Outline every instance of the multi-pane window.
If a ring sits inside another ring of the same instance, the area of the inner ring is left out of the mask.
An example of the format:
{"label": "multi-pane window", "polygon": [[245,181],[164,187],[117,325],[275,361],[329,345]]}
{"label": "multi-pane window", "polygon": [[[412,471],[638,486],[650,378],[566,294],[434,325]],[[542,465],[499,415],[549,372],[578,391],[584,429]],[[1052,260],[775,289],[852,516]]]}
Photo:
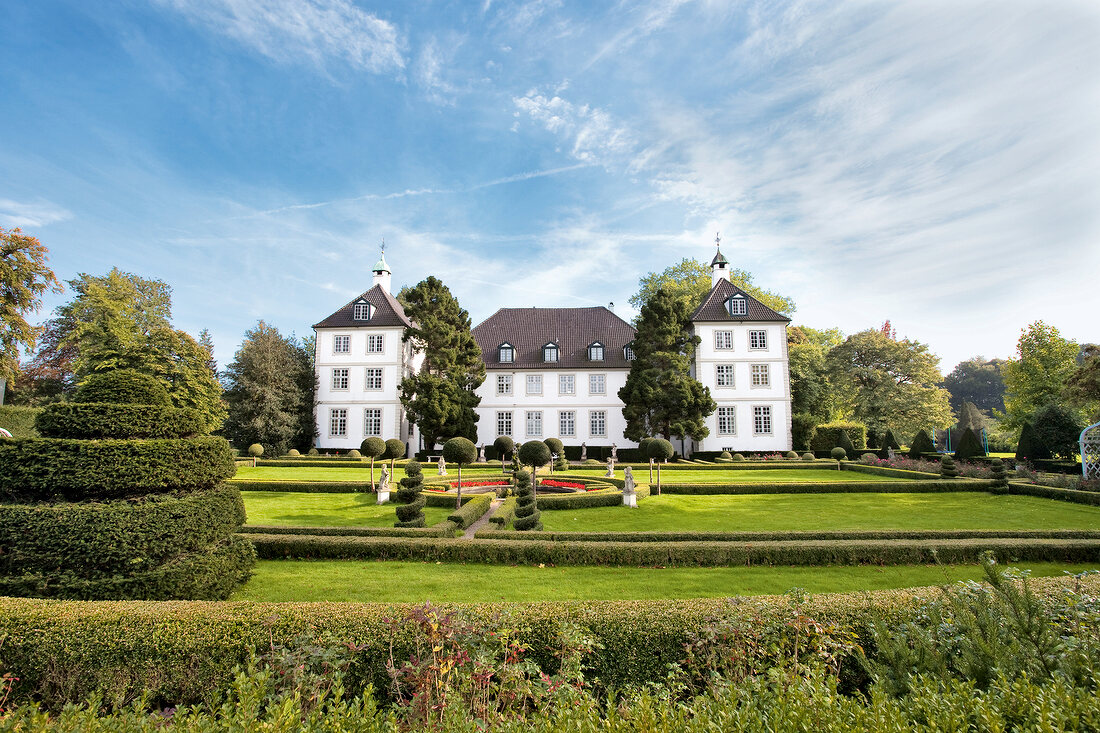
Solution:
{"label": "multi-pane window", "polygon": [[606,437],[607,433],[607,428],[606,411],[590,411],[590,435],[593,437]]}
{"label": "multi-pane window", "polygon": [[504,363],[510,363],[514,362],[514,348],[511,344],[505,343],[499,346],[499,362]]}
{"label": "multi-pane window", "polygon": [[559,395],[570,395],[575,394],[575,379],[574,375],[559,375]]}
{"label": "multi-pane window", "polygon": [[631,361],[635,359],[635,353],[633,348],[630,344],[624,347],[624,357],[626,361]]}
{"label": "multi-pane window", "polygon": [[350,335],[335,335],[333,342],[333,353],[350,353]]}
{"label": "multi-pane window", "polygon": [[347,410],[342,408],[330,409],[330,431],[329,435],[333,437],[344,437],[347,433]]}
{"label": "multi-pane window", "polygon": [[509,374],[498,374],[497,377],[496,395],[511,395],[513,391],[513,377]]}
{"label": "multi-pane window", "polygon": [[366,368],[365,390],[381,390],[383,385],[383,372],[382,368]]}
{"label": "multi-pane window", "polygon": [[384,349],[384,339],[383,335],[377,334],[367,335],[367,353],[382,353]]}
{"label": "multi-pane window", "polygon": [[716,386],[721,387],[731,387],[735,386],[734,379],[734,365],[730,364],[718,364],[716,367]]}
{"label": "multi-pane window", "polygon": [[345,368],[333,369],[332,376],[332,390],[347,390],[349,383],[349,369]]}
{"label": "multi-pane window", "polygon": [[768,364],[755,364],[751,366],[752,382],[752,387],[765,387],[770,386],[770,370]]}
{"label": "multi-pane window", "polygon": [[512,436],[512,412],[496,412],[496,418],[497,432],[498,436]]}
{"label": "multi-pane window", "polygon": [[526,435],[529,437],[542,437],[542,411],[526,411]]}
{"label": "multi-pane window", "polygon": [[364,411],[364,436],[381,436],[382,432],[382,408],[366,408]]}
{"label": "multi-pane window", "polygon": [[754,422],[754,433],[759,435],[772,434],[772,415],[770,406],[756,406],[753,408]]}
{"label": "multi-pane window", "polygon": [[733,316],[746,315],[747,311],[747,304],[745,298],[739,294],[728,298],[725,303],[728,313]]}
{"label": "multi-pane window", "polygon": [[749,343],[750,349],[759,350],[763,350],[767,349],[767,331],[763,330],[749,330]]}
{"label": "multi-pane window", "polygon": [[544,362],[549,363],[555,363],[559,361],[558,356],[559,352],[557,344],[546,344],[543,348],[544,356]]}
{"label": "multi-pane window", "polygon": [[604,361],[604,346],[599,342],[595,342],[588,347],[589,357],[589,361]]}
{"label": "multi-pane window", "polygon": [[372,305],[366,302],[356,302],[353,307],[353,320],[369,320],[371,316]]}
{"label": "multi-pane window", "polygon": [[736,434],[736,415],[734,407],[719,407],[717,410],[717,432],[721,435],[732,435]]}
{"label": "multi-pane window", "polygon": [[722,350],[726,350],[733,349],[733,335],[732,331],[715,331],[715,349]]}
{"label": "multi-pane window", "polygon": [[590,377],[590,381],[589,390],[590,394],[606,394],[606,377],[602,374],[592,374]]}
{"label": "multi-pane window", "polygon": [[559,433],[561,437],[574,437],[576,433],[575,416],[575,411],[563,411],[559,413]]}
{"label": "multi-pane window", "polygon": [[529,395],[542,395],[542,375],[528,375],[526,381],[526,393]]}

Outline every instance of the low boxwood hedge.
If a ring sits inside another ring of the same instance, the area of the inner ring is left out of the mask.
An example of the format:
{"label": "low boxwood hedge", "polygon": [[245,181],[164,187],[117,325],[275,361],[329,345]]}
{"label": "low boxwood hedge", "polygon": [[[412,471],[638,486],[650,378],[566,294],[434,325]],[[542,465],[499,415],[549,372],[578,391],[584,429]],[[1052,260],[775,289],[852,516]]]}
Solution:
{"label": "low boxwood hedge", "polygon": [[93,439],[100,438],[184,438],[205,433],[205,422],[202,416],[194,410],[169,406],[101,403],[58,403],[47,406],[36,417],[36,428],[41,437],[52,438]]}
{"label": "low boxwood hedge", "polygon": [[1096,506],[1100,506],[1100,492],[1083,491],[1059,488],[1021,482],[1009,482],[1009,493],[1014,494],[1040,497]]}
{"label": "low boxwood hedge", "polygon": [[120,498],[148,493],[160,493],[211,487],[233,475],[236,471],[229,445],[224,439],[215,437],[199,437],[186,439],[136,440],[106,440],[36,439],[0,442],[0,501],[82,500]]}
{"label": "low boxwood hedge", "polygon": [[233,534],[246,519],[240,491],[224,483],[214,489],[188,493],[180,496],[154,495],[142,500],[101,503],[0,504],[0,575],[48,572],[63,566],[70,575],[89,578],[148,571],[177,556],[198,551]]}
{"label": "low boxwood hedge", "polygon": [[814,540],[860,540],[1017,538],[1040,539],[1100,539],[1100,530],[899,530],[813,531],[667,532],[649,531],[603,532],[516,532],[493,529],[482,529],[474,536],[478,539],[516,539],[530,541],[627,542],[688,542],[693,541],[758,542]]}
{"label": "low boxwood hedge", "polygon": [[325,527],[280,525],[276,526],[260,525],[244,525],[239,532],[246,534],[287,534],[329,536],[396,537],[452,537],[459,526],[449,519],[429,527],[417,528],[373,527]]}
{"label": "low boxwood hedge", "polygon": [[[498,508],[489,519],[490,523],[499,527],[503,528],[507,527],[514,517],[517,504],[517,499],[513,496],[506,499]],[[515,533],[518,534],[527,534],[525,533]]]}
{"label": "low boxwood hedge", "polygon": [[452,522],[462,529],[466,529],[481,517],[489,510],[494,494],[479,494],[468,497],[464,496],[463,506],[448,516],[448,521]]}
{"label": "low boxwood hedge", "polygon": [[937,473],[932,473],[906,470],[883,466],[876,466],[864,464],[852,461],[842,461],[840,464],[841,470],[851,471],[861,473],[897,478],[919,480],[939,476]]}
{"label": "low boxwood hedge", "polygon": [[35,428],[35,420],[42,408],[7,405],[0,405],[0,427],[9,431],[15,439],[23,439],[40,437]]}
{"label": "low boxwood hedge", "polygon": [[695,566],[718,567],[746,565],[804,565],[911,564],[976,562],[983,551],[992,550],[1000,561],[1016,560],[1067,562],[1088,562],[1100,560],[1100,539],[1050,539],[1004,538],[913,540],[808,540],[743,543],[714,541],[671,542],[479,540],[414,539],[247,534],[262,559],[359,559],[521,564],[642,566]]}
{"label": "low boxwood hedge", "polygon": [[662,481],[662,494],[711,495],[778,494],[867,493],[931,493],[954,492],[988,492],[993,482],[985,479],[948,479],[922,481],[912,480],[872,482],[821,482],[764,484],[760,483],[730,484],[667,484]]}
{"label": "low boxwood hedge", "polygon": [[373,492],[373,486],[368,482],[352,482],[300,481],[258,480],[234,478],[229,482],[241,491],[293,492],[304,493],[358,493]]}
{"label": "low boxwood hedge", "polygon": [[59,572],[47,572],[0,576],[0,596],[29,596],[78,600],[117,600],[122,599],[155,600],[187,599],[198,600],[224,600],[239,585],[249,578],[257,557],[252,545],[245,537],[233,535],[201,552],[186,554],[150,570],[131,574],[90,579]]}

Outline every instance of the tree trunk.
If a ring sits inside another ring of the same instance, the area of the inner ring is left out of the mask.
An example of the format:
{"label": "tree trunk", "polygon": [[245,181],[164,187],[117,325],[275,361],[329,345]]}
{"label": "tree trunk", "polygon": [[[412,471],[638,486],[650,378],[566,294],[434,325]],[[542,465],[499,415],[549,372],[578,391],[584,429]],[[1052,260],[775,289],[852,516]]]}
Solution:
{"label": "tree trunk", "polygon": [[371,457],[370,462],[370,480],[372,488],[372,491],[376,489],[374,477],[374,459],[375,458]]}
{"label": "tree trunk", "polygon": [[660,496],[661,494],[661,465],[658,461],[657,468],[657,495]]}
{"label": "tree trunk", "polygon": [[461,508],[462,480],[462,465],[460,462],[458,465],[458,485],[456,501],[456,510]]}
{"label": "tree trunk", "polygon": [[648,457],[649,467],[649,483],[652,484],[653,482],[653,469],[654,461],[652,457]]}

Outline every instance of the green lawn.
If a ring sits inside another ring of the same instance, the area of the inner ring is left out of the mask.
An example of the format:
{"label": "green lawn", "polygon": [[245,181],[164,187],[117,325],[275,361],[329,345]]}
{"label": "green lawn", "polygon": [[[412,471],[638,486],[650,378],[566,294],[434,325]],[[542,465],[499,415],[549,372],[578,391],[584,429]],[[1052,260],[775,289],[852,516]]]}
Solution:
{"label": "green lawn", "polygon": [[938,529],[1100,529],[1100,508],[1032,497],[994,495],[978,492],[886,494],[800,494],[721,496],[662,495],[639,501],[637,510],[621,506],[571,510],[543,511],[540,517],[547,531],[726,531]]}
{"label": "green lawn", "polygon": [[[393,502],[377,506],[375,494],[343,493],[250,492],[242,492],[246,508],[248,524],[257,525],[392,527],[396,519]],[[428,526],[444,521],[453,509],[430,507],[424,507],[424,514]]]}
{"label": "green lawn", "polygon": [[[340,481],[370,483],[370,468],[355,468],[343,466],[331,467],[304,467],[244,466],[237,469],[236,477],[249,480],[292,481]],[[483,468],[463,468],[463,479],[480,479],[502,476],[499,468]],[[435,466],[425,466],[424,475],[426,479],[439,478]],[[457,467],[451,466],[448,470],[447,480],[457,481]],[[375,479],[378,480],[382,465],[381,461],[375,465]],[[397,479],[405,475],[401,466],[396,466]]]}
{"label": "green lawn", "polygon": [[[977,565],[946,566],[762,567],[712,568],[519,567],[403,562],[321,561],[280,561],[259,561],[253,579],[233,594],[232,600],[266,601],[457,602],[660,599],[778,594],[797,586],[813,593],[838,592],[921,586],[983,577]],[[1037,576],[1077,572],[1097,566],[1038,563],[1021,563]]]}

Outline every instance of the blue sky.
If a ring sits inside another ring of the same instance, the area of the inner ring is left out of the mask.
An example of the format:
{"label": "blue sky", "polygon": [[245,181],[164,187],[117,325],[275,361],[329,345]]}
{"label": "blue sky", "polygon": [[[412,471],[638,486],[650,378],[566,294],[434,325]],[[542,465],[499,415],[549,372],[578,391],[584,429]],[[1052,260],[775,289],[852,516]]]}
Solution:
{"label": "blue sky", "polygon": [[1100,304],[1100,4],[1085,2],[576,2],[565,0],[371,3],[348,0],[12,0],[0,4],[0,100],[0,226],[20,226],[46,243],[59,278],[116,267],[172,284],[177,327],[211,330],[223,365],[259,318],[298,335],[367,287],[384,237],[396,287],[434,274],[446,282],[477,323],[501,306],[596,305],[614,301],[623,316],[640,277],[690,256],[710,260],[716,230],[733,265],[753,272],[759,284],[796,299],[795,323],[855,332],[890,319],[901,335],[929,343],[946,371],[969,355],[1010,356],[1021,327],[1040,317],[1080,341],[1100,341],[1095,315]]}

